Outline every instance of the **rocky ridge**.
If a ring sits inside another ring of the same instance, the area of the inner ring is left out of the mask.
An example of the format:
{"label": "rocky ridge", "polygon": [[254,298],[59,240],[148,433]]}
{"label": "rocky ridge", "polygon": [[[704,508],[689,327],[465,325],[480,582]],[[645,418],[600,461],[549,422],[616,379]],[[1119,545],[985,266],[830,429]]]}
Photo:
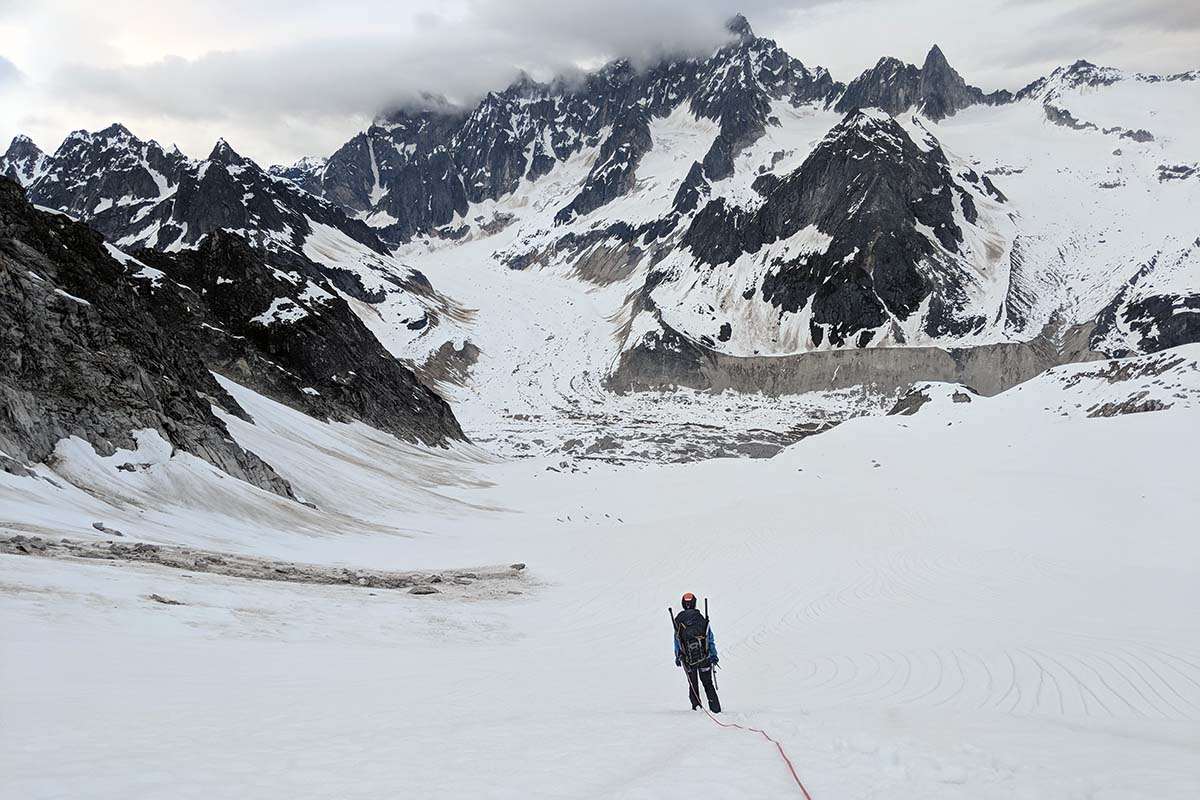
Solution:
{"label": "rocky ridge", "polygon": [[976,87],[969,85],[950,65],[939,46],[933,45],[921,68],[892,57],[883,57],[877,64],[850,83],[835,105],[836,110],[843,113],[862,108],[879,108],[894,115],[914,108],[931,120],[938,121],[970,106],[981,104],[995,105],[1010,102],[1014,97],[1009,91],[1001,90],[986,94]]}
{"label": "rocky ridge", "polygon": [[285,497],[293,496],[290,487],[268,464],[236,444],[211,408],[215,403],[234,416],[247,415],[215,380],[194,351],[179,347],[128,282],[123,265],[109,253],[101,237],[89,228],[62,215],[33,210],[16,182],[0,177],[0,396],[0,449],[5,470],[23,472],[26,465],[52,460],[59,441],[72,435],[88,442],[102,455],[111,455],[119,448],[137,450],[136,431],[153,430],[172,447],[192,453],[233,476]]}
{"label": "rocky ridge", "polygon": [[239,236],[218,229],[205,238],[198,248],[170,254],[147,250],[138,251],[133,265],[134,285],[164,329],[201,355],[209,369],[319,419],[358,420],[403,438],[437,446],[464,436],[447,403],[419,381],[413,371],[388,353],[357,316],[326,276],[306,259],[286,251],[273,254],[270,264]]}

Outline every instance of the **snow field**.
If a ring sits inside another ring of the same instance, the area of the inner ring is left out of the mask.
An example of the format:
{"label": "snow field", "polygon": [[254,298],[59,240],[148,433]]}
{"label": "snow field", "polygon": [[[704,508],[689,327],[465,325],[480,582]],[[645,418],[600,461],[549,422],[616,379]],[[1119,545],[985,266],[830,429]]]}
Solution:
{"label": "snow field", "polygon": [[[547,458],[497,462],[470,454],[405,448],[360,428],[315,422],[230,385],[259,423],[231,428],[238,440],[270,458],[298,441],[313,455],[273,463],[308,497],[324,488],[321,533],[266,528],[246,546],[298,559],[417,569],[527,561],[533,583],[527,593],[478,602],[349,588],[265,584],[137,567],[0,557],[1,705],[6,709],[0,771],[14,796],[327,796],[670,797],[696,789],[714,797],[788,797],[797,791],[775,751],[758,736],[719,728],[686,710],[685,683],[671,663],[664,609],[688,589],[709,598],[723,665],[719,677],[729,720],[761,726],[783,742],[814,797],[1046,798],[1193,797],[1200,785],[1193,747],[1200,732],[1200,650],[1194,520],[1199,509],[1189,462],[1200,441],[1200,419],[1193,407],[1107,419],[1056,402],[1070,377],[1057,370],[1014,391],[966,404],[931,403],[911,417],[855,419],[767,460],[594,467],[583,473],[549,473]],[[140,538],[136,515],[128,505],[113,512],[131,538]],[[1176,393],[1196,392],[1194,369],[1176,380]],[[168,607],[144,599],[153,592],[188,604]],[[176,508],[180,531],[203,525]]]}

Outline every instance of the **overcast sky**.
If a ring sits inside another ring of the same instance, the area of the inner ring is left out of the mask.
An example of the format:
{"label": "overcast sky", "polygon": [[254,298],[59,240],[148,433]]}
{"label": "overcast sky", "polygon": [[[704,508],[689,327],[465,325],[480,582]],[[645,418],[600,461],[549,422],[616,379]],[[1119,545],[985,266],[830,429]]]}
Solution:
{"label": "overcast sky", "polygon": [[78,128],[97,129],[119,120],[140,136],[178,145],[191,156],[205,156],[216,139],[224,136],[239,152],[265,163],[291,162],[303,154],[328,155],[380,111],[425,91],[467,102],[508,83],[519,68],[541,77],[625,56],[644,62],[667,52],[706,52],[720,41],[723,19],[742,10],[760,36],[772,37],[803,63],[828,67],[836,79],[848,81],[886,54],[919,64],[935,41],[966,80],[985,89],[1016,89],[1060,65],[1080,58],[1133,70],[1168,73],[1200,68],[1200,0],[797,0],[726,2],[719,0],[346,0],[105,0],[0,0],[0,148],[16,133],[28,133],[44,150],[53,151],[67,132]]}

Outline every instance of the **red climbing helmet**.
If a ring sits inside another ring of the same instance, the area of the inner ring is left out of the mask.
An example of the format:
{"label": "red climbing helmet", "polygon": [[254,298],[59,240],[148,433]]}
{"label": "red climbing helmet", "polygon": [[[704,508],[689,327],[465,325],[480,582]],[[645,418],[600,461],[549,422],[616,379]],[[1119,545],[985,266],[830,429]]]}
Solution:
{"label": "red climbing helmet", "polygon": [[692,593],[688,592],[683,595],[681,602],[684,609],[694,609],[696,606],[696,596]]}

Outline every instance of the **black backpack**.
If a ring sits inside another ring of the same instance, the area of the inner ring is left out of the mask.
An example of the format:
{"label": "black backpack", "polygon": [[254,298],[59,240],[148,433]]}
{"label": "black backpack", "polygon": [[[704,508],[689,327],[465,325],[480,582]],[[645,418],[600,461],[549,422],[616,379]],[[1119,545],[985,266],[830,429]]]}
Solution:
{"label": "black backpack", "polygon": [[676,619],[676,634],[679,644],[681,661],[688,667],[695,668],[706,666],[709,660],[708,637],[708,620],[697,609],[684,609]]}

